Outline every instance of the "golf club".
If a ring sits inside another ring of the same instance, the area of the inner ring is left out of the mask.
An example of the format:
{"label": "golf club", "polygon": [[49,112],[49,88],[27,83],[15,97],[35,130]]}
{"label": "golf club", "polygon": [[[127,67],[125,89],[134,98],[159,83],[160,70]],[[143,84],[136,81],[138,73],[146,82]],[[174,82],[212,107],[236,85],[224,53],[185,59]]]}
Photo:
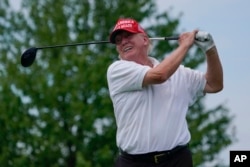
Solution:
{"label": "golf club", "polygon": [[[68,44],[58,45],[50,46],[36,47],[32,47],[23,52],[22,56],[21,57],[21,65],[24,67],[28,67],[32,65],[32,64],[35,60],[37,51],[43,49],[55,48],[62,47],[68,47],[73,46],[86,45],[97,44],[101,44],[110,43],[110,41],[91,41],[93,42],[78,43]],[[177,40],[180,38],[177,36],[173,36],[171,37],[158,37],[150,38],[150,40]]]}

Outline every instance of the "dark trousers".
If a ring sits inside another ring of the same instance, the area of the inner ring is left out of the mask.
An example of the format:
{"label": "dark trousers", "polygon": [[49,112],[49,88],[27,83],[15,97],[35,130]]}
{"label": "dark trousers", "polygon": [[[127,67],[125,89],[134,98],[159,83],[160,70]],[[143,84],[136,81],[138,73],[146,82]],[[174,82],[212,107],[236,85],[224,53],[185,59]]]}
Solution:
{"label": "dark trousers", "polygon": [[[117,159],[114,167],[193,167],[192,156],[192,155],[188,147],[185,147],[173,152],[170,151],[165,154],[150,155],[146,154],[145,155],[140,155],[139,157],[131,155],[125,153],[121,153]],[[152,155],[152,159],[151,157]]]}

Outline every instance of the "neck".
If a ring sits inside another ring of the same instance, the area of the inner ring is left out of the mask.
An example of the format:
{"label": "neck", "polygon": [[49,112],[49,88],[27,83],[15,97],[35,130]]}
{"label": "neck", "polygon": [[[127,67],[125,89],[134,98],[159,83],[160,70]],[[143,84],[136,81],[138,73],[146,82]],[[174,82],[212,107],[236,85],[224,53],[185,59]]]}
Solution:
{"label": "neck", "polygon": [[142,65],[147,65],[145,66],[153,67],[153,64],[149,57],[146,57],[146,58],[142,60],[139,62],[138,63]]}
{"label": "neck", "polygon": [[129,61],[133,61],[139,64],[144,65],[151,67],[153,67],[154,66],[150,58],[146,55],[146,56],[141,57],[143,56],[138,57],[140,56],[136,57],[133,57],[133,59],[125,59],[127,58],[123,59],[121,56],[120,59],[121,59]]}

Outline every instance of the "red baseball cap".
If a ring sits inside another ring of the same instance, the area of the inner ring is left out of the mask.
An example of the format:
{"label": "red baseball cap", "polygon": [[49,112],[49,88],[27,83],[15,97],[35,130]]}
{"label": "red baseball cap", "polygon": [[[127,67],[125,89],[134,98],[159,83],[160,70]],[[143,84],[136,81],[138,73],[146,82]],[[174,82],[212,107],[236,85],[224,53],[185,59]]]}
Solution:
{"label": "red baseball cap", "polygon": [[129,18],[122,18],[118,20],[113,30],[110,35],[110,42],[114,44],[115,44],[115,37],[119,32],[123,30],[126,31],[133,33],[142,33],[146,34],[144,29],[138,24],[138,22],[133,19]]}

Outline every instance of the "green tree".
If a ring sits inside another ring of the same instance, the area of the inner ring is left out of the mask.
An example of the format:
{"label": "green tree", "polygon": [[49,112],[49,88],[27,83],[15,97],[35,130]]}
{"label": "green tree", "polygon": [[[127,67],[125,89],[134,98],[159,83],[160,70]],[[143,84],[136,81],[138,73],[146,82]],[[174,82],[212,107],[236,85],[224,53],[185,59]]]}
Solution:
{"label": "green tree", "polygon": [[[20,9],[14,10],[7,0],[2,0],[0,4],[0,98],[0,123],[1,129],[0,140],[1,144],[0,151],[0,165],[5,166],[52,166],[57,167],[61,166],[74,167],[78,166],[93,167],[112,166],[118,152],[115,142],[115,135],[116,129],[112,105],[108,92],[106,77],[106,70],[109,64],[117,58],[115,47],[111,45],[97,45],[59,48],[39,51],[35,62],[30,68],[25,68],[20,65],[20,56],[24,50],[31,46],[39,46],[102,40],[107,40],[112,27],[119,17],[132,17],[141,22],[147,29],[150,36],[178,34],[177,29],[181,18],[171,18],[168,13],[158,13],[154,0],[140,0],[136,1],[110,0],[85,0],[81,1],[75,0],[44,0],[40,1],[28,0],[20,0]],[[194,154],[194,160],[195,166],[201,165],[206,162],[214,160],[219,152],[233,141],[232,135],[227,131],[232,120],[226,107],[221,105],[213,109],[205,109],[203,98],[190,108],[188,119],[192,135],[191,148]],[[160,59],[177,46],[177,42],[154,42],[155,49],[152,55]],[[196,49],[182,62],[188,66],[196,68],[205,61],[205,56]],[[11,1],[16,3],[19,1]]]}

